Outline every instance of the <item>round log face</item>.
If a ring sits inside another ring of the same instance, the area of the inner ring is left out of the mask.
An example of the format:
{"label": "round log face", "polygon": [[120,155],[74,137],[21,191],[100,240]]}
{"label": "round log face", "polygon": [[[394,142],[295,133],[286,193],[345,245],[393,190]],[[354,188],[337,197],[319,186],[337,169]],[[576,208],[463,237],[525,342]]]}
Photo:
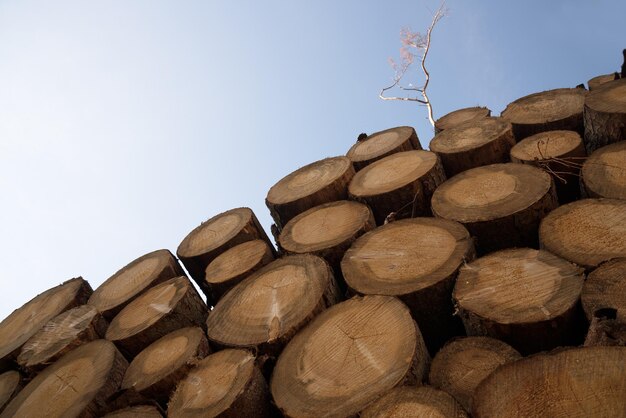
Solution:
{"label": "round log face", "polygon": [[[511,157],[513,161],[526,162],[524,163],[543,161],[555,158],[561,158],[569,156],[577,150],[580,150],[583,146],[581,137],[577,132],[571,131],[557,130],[559,131],[549,131],[536,134],[526,138],[515,145],[511,150]],[[581,161],[573,161],[579,163]]]}
{"label": "round log face", "polygon": [[411,149],[422,149],[415,131],[412,127],[402,126],[381,131],[368,136],[366,140],[354,144],[347,153],[347,157],[360,169],[373,162],[379,159],[398,151],[407,151]]}
{"label": "round log face", "polygon": [[616,310],[616,320],[621,323],[626,323],[626,258],[620,258],[603,264],[588,275],[588,277],[583,287],[581,299],[582,303],[587,319],[591,322],[597,310],[609,308]]}
{"label": "round log face", "polygon": [[481,118],[485,118],[491,116],[491,111],[485,107],[471,107],[467,108],[459,109],[449,113],[438,119],[435,123],[435,130],[437,134],[444,130],[452,128],[470,120],[473,120]]}
{"label": "round log face", "polygon": [[582,169],[582,176],[585,189],[588,194],[592,197],[600,197],[626,200],[626,141],[623,141],[605,146],[595,151],[585,162]]}
{"label": "round log face", "polygon": [[534,356],[507,364],[499,368],[482,382],[476,390],[473,407],[473,416],[478,418],[491,417],[507,418],[512,417],[569,417],[573,418],[602,417],[626,417],[626,372],[624,368],[626,361],[626,347],[586,347],[570,349],[558,352]]}
{"label": "round log face", "polygon": [[231,248],[220,255],[210,263],[206,270],[206,281],[210,284],[218,284],[222,283],[251,271],[254,267],[259,265],[268,253],[271,257],[271,252],[266,242],[258,239],[243,243]]}
{"label": "round log face", "polygon": [[275,403],[286,417],[349,416],[355,414],[376,398],[403,382],[409,373],[416,356],[420,356],[416,374],[419,381],[423,376],[426,360],[423,351],[418,354],[420,336],[407,308],[397,299],[385,296],[354,297],[330,308],[321,314],[307,327],[296,335],[286,347],[278,360],[271,379],[271,390]]}
{"label": "round log face", "polygon": [[5,405],[9,402],[20,388],[21,377],[19,372],[15,371],[10,371],[0,374],[0,413],[4,409]]}
{"label": "round log face", "polygon": [[88,283],[81,278],[76,278],[48,290],[37,296],[20,308],[14,311],[0,323],[0,360],[18,354],[16,350],[20,347],[54,317],[63,312],[74,307],[85,303],[92,291]]}
{"label": "round log face", "polygon": [[[430,144],[430,149],[439,154],[454,154],[468,151],[483,147],[500,138],[512,130],[510,122],[501,118],[493,117],[488,117],[469,121],[462,123],[435,136]],[[511,147],[515,143],[511,133],[510,142]]]}
{"label": "round log face", "polygon": [[418,417],[447,418],[466,418],[468,415],[452,396],[447,393],[427,386],[413,387],[405,387],[407,386],[394,389],[370,405],[359,414],[359,418],[395,418]]}
{"label": "round log face", "polygon": [[557,208],[544,218],[539,229],[539,237],[542,247],[559,256],[586,268],[594,267],[605,261],[615,258],[626,257],[626,201],[611,199],[584,199]]}
{"label": "round log face", "polygon": [[622,141],[626,139],[626,79],[623,78],[603,84],[589,93],[585,101],[584,110],[584,135],[587,152],[590,154],[595,150],[606,145],[617,142]]}
{"label": "round log face", "polygon": [[610,73],[612,74],[607,74],[594,77],[588,81],[588,86],[590,91],[596,90],[597,88],[606,83],[615,80],[615,73]]}
{"label": "round log face", "polygon": [[595,112],[614,114],[620,114],[626,116],[626,79],[622,79],[612,82],[604,83],[592,92],[590,92],[585,101],[585,105],[590,108]]}
{"label": "round log face", "polygon": [[217,304],[209,316],[207,322],[207,333],[210,340],[222,346],[241,347],[250,347],[265,344],[282,344],[319,311],[326,307],[326,303],[333,302],[334,298],[327,299],[334,290],[335,284],[332,273],[327,263],[319,257],[308,255],[294,255],[281,258],[265,266],[230,290]]}
{"label": "round log face", "polygon": [[104,416],[104,418],[162,418],[163,416],[155,406],[143,405],[126,408],[112,412]]}
{"label": "round log face", "polygon": [[101,407],[104,399],[113,394],[119,385],[127,364],[113,344],[105,340],[96,340],[74,350],[46,369],[29,383],[10,403],[0,417],[4,418],[13,417],[17,418],[21,417],[26,418],[34,416],[40,412],[40,408],[45,408],[47,417],[64,417],[93,416],[99,406]]}

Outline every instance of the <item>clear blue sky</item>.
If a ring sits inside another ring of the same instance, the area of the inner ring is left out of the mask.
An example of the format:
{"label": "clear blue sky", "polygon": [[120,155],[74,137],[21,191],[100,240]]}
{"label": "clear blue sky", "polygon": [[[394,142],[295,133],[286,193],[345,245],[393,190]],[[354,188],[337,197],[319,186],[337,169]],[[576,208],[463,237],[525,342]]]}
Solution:
{"label": "clear blue sky", "polygon": [[[433,136],[423,109],[406,103],[380,101],[377,93],[393,76],[386,58],[398,56],[400,28],[409,26],[416,30],[425,30],[438,1],[187,1],[0,1],[0,276],[0,319],[45,289],[80,274],[95,287],[134,258],[161,247],[174,251],[185,235],[202,221],[231,207],[251,206],[269,232],[270,218],[263,201],[269,188],[278,180],[300,166],[325,157],[344,154],[360,132],[372,132],[400,125],[415,126],[424,147]],[[560,87],[572,87],[596,75],[618,70],[626,43],[626,2],[622,1],[448,1],[450,12],[435,29],[429,65],[432,76],[430,91],[436,118],[460,107],[484,105],[497,115],[510,102],[529,93]]]}

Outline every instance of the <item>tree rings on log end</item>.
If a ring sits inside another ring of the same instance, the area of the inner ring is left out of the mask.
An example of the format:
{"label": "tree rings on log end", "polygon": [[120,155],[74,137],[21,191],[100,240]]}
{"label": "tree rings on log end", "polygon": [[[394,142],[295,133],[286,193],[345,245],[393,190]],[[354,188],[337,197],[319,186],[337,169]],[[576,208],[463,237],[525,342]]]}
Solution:
{"label": "tree rings on log end", "polygon": [[270,188],[266,198],[266,204],[279,230],[282,230],[286,223],[297,215],[315,206],[332,201],[347,199],[347,186],[355,172],[351,161],[346,157],[339,157],[327,158],[307,165],[289,174]]}
{"label": "tree rings on log end", "polygon": [[371,404],[359,414],[360,418],[396,418],[419,417],[454,418],[468,418],[466,411],[462,407],[452,396],[445,392],[428,386],[410,387],[397,387]]}
{"label": "tree rings on log end", "polygon": [[501,117],[510,121],[513,127],[513,131],[517,141],[541,132],[555,130],[573,130],[582,135],[583,131],[583,107],[587,93],[586,89],[574,88],[561,88],[533,94],[520,98],[509,104],[501,114]]}
{"label": "tree rings on log end", "polygon": [[368,204],[371,208],[378,225],[382,225],[390,214],[396,219],[419,216],[430,216],[430,200],[434,191],[446,178],[439,158],[436,154],[429,151],[413,150],[390,155],[373,163],[357,173],[349,184],[348,190],[351,198]]}
{"label": "tree rings on log end", "polygon": [[447,114],[440,118],[435,123],[435,134],[438,134],[445,130],[452,128],[468,121],[483,118],[491,117],[491,110],[485,107],[469,107],[456,110]]}
{"label": "tree rings on log end", "polygon": [[339,266],[342,256],[356,238],[375,227],[374,217],[369,207],[358,202],[342,200],[319,205],[304,212],[289,221],[281,233],[279,240],[280,245],[286,253],[297,254],[311,253],[325,259],[336,271],[340,272]]}
{"label": "tree rings on log end", "polygon": [[163,416],[157,407],[149,405],[140,405],[138,406],[134,406],[114,411],[104,416],[103,418],[162,418]]}
{"label": "tree rings on log end", "polygon": [[626,140],[626,78],[606,83],[602,85],[588,94],[584,104],[584,138],[588,154],[601,147],[616,142]]}
{"label": "tree rings on log end", "polygon": [[541,223],[539,230],[539,237],[542,248],[588,269],[593,268],[605,261],[615,258],[626,257],[626,201],[614,199],[583,199],[557,208],[545,217]]}
{"label": "tree rings on log end", "polygon": [[81,305],[60,314],[47,323],[42,329],[31,337],[23,346],[17,360],[18,364],[33,373],[42,369],[54,362],[64,354],[85,343],[104,337],[108,324],[98,311],[92,305]]}
{"label": "tree rings on log end", "polygon": [[214,259],[207,267],[205,271],[205,279],[211,294],[213,303],[215,303],[230,289],[257,270],[274,260],[273,251],[266,241],[259,239],[255,239],[235,246],[227,250]]}
{"label": "tree rings on log end", "polygon": [[494,117],[484,117],[465,122],[436,135],[430,144],[430,150],[436,153],[441,159],[447,177],[451,177],[463,171],[477,167],[491,164],[508,162],[510,149],[516,144],[511,123],[505,119]]}
{"label": "tree rings on log end", "polygon": [[185,274],[178,262],[168,250],[162,249],[143,255],[122,268],[98,287],[91,296],[88,303],[93,306],[109,321],[131,301],[147,289],[166,280]]}
{"label": "tree rings on log end", "polygon": [[499,340],[487,337],[462,337],[450,341],[437,353],[432,362],[429,377],[429,383],[434,387],[442,390],[452,395],[469,413],[472,409],[472,397],[477,386],[498,367],[506,363],[520,359],[521,355],[509,345]]}
{"label": "tree rings on log end", "polygon": [[177,255],[191,276],[208,298],[211,296],[205,280],[205,271],[210,262],[226,250],[244,242],[257,239],[263,239],[270,247],[272,245],[254,213],[250,208],[243,207],[229,210],[211,218],[190,232],[183,240],[177,250]]}
{"label": "tree rings on log end", "polygon": [[468,334],[473,336],[482,335],[499,339],[506,342],[524,354],[552,349],[558,346],[580,343],[577,339],[577,330],[581,328],[577,316],[577,304],[580,297],[584,279],[584,270],[546,251],[524,248],[517,248],[499,251],[477,259],[460,269],[453,295]]}
{"label": "tree rings on log end", "polygon": [[475,168],[463,172],[443,183],[435,192],[432,199],[432,209],[435,216],[456,221],[462,223],[477,240],[477,251],[482,254],[495,250],[510,247],[537,246],[537,231],[541,218],[557,206],[557,200],[552,178],[546,172],[533,166],[511,163],[506,163]]}
{"label": "tree rings on log end", "polygon": [[235,347],[255,347],[260,354],[277,355],[294,334],[320,312],[338,301],[338,291],[331,269],[325,261],[313,255],[294,255],[281,258],[267,265],[247,278],[224,295],[211,312],[207,321],[207,333],[210,341],[220,346]]}
{"label": "tree rings on log end", "polygon": [[626,362],[626,347],[584,347],[537,355],[506,364],[497,369],[478,386],[473,403],[473,417],[479,418],[496,417],[500,418],[527,417],[560,417],[577,418],[600,417],[626,417],[626,370],[623,366]]}
{"label": "tree rings on log end", "polygon": [[351,160],[357,172],[370,164],[391,154],[403,151],[416,150],[421,150],[422,148],[416,133],[412,127],[404,126],[389,129],[375,133],[369,136],[363,141],[355,143],[347,153],[347,157]]}
{"label": "tree rings on log end", "polygon": [[21,390],[22,386],[22,379],[20,373],[16,371],[8,371],[0,374],[0,414],[4,409],[4,408],[17,393]]}
{"label": "tree rings on log end", "polygon": [[585,191],[589,197],[621,199],[626,201],[626,141],[622,141],[601,148],[595,151],[585,162],[582,169],[582,178]]}
{"label": "tree rings on log end", "polygon": [[200,361],[178,385],[170,400],[167,413],[169,418],[209,418],[213,417],[236,418],[264,418],[269,417],[269,395],[267,385],[259,369],[255,364],[255,357],[249,351],[240,349],[226,349],[213,354]]}
{"label": "tree rings on log end", "polygon": [[0,323],[0,360],[8,359],[13,360],[18,356],[20,347],[54,317],[67,310],[86,303],[92,292],[90,285],[80,277],[65,282],[40,294],[12,313]]}
{"label": "tree rings on log end", "polygon": [[106,405],[106,401],[118,388],[128,364],[123,357],[111,342],[104,340],[96,340],[79,347],[70,352],[38,375],[10,402],[0,416],[2,418],[27,418],[35,416],[41,416],[43,409],[46,417],[98,417]]}
{"label": "tree rings on log end", "polygon": [[587,279],[584,284],[582,292],[581,301],[587,319],[591,322],[596,312],[602,309],[611,309],[616,311],[616,319],[620,322],[626,324],[626,258],[622,258],[606,262],[589,274]]}
{"label": "tree rings on log end", "polygon": [[283,351],[274,369],[270,387],[276,405],[286,417],[352,416],[365,408],[368,404],[395,387],[422,381],[426,374],[429,358],[418,329],[407,307],[396,298],[387,296],[358,296],[327,309],[310,324],[296,335]]}
{"label": "tree rings on log end", "polygon": [[184,377],[197,361],[207,356],[210,352],[209,344],[203,330],[198,327],[187,327],[172,332],[159,339],[147,347],[136,356],[129,366],[122,382],[121,389],[126,390],[133,390],[164,405],[166,404],[177,383]]}
{"label": "tree rings on log end", "polygon": [[206,306],[187,277],[181,276],[162,283],[145,292],[129,304],[112,320],[106,333],[106,338],[116,344],[124,354],[130,358],[134,357],[147,346],[163,336],[177,329],[189,326],[199,326],[203,328],[208,311]]}
{"label": "tree rings on log end", "polygon": [[434,353],[452,336],[463,334],[462,326],[458,318],[453,316],[454,309],[451,298],[452,291],[458,270],[464,262],[474,259],[473,243],[467,230],[459,223],[443,219],[431,218],[412,218],[389,223],[360,237],[345,254],[341,265],[344,278],[350,289],[359,294],[374,294],[396,296],[402,299],[409,307],[413,316],[420,328],[430,352]]}
{"label": "tree rings on log end", "polygon": [[593,79],[588,80],[588,87],[590,91],[595,90],[605,83],[616,80],[615,79],[615,73],[611,73],[611,74],[600,75],[592,78]]}
{"label": "tree rings on log end", "polygon": [[510,153],[512,162],[534,165],[545,170],[550,173],[554,180],[558,197],[560,203],[567,203],[580,198],[580,189],[579,182],[580,168],[586,154],[581,136],[573,131],[561,131],[544,132],[530,136],[519,142],[512,148]]}

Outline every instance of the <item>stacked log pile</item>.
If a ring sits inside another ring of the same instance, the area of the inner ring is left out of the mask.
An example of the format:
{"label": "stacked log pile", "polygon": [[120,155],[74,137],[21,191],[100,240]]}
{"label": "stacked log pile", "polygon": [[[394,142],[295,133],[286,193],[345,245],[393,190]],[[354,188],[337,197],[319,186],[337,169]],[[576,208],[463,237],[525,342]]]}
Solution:
{"label": "stacked log pile", "polygon": [[497,118],[486,108],[463,108],[439,119],[429,151],[423,149],[413,128],[403,126],[360,137],[345,155],[313,162],[280,179],[266,194],[276,248],[250,208],[236,208],[213,216],[183,237],[175,254],[160,249],[129,262],[94,291],[83,278],[75,278],[42,293],[0,322],[0,417],[405,417],[409,416],[474,417],[626,417],[626,81],[603,76],[589,80],[590,89],[559,89],[525,96],[511,103]]}

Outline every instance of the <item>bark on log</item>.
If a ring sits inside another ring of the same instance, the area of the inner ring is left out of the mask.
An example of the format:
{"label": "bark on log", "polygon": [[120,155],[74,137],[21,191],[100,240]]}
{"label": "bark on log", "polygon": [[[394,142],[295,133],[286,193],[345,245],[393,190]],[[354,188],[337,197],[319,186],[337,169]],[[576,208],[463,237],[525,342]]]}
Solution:
{"label": "bark on log", "polygon": [[177,383],[184,378],[192,367],[200,360],[207,356],[210,352],[209,344],[203,330],[198,327],[187,327],[172,332],[154,342],[137,355],[128,368],[121,385],[121,390],[132,390],[158,402],[162,405],[166,405]]}
{"label": "bark on log", "polygon": [[186,274],[169,250],[161,249],[141,256],[118,271],[99,286],[90,297],[88,303],[96,308],[104,317],[108,321],[112,320],[126,305],[146,290],[169,279]]}
{"label": "bark on log", "polygon": [[477,240],[476,247],[479,254],[510,247],[537,247],[537,232],[540,220],[557,206],[557,199],[552,178],[545,172],[532,166],[512,163],[488,165],[463,172],[442,184],[435,192],[432,199],[432,209],[435,216],[462,223]]}
{"label": "bark on log", "polygon": [[15,371],[8,371],[0,374],[0,414],[7,405],[19,392],[22,388],[23,385],[22,378],[19,372]]}
{"label": "bark on log", "polygon": [[163,416],[159,410],[156,406],[146,405],[141,405],[137,406],[133,406],[114,411],[104,416],[104,418],[162,418]]}
{"label": "bark on log", "polygon": [[626,79],[622,79],[606,83],[589,93],[584,104],[584,137],[588,155],[597,149],[606,145],[620,141],[626,140]]}
{"label": "bark on log", "polygon": [[265,202],[280,232],[287,222],[299,214],[317,205],[347,198],[347,186],[355,172],[351,161],[346,157],[339,157],[327,158],[304,166],[286,176],[269,189]]}
{"label": "bark on log", "polygon": [[376,227],[374,217],[369,207],[361,203],[343,200],[320,205],[310,209],[289,221],[280,236],[279,241],[281,246],[287,254],[301,254],[310,253],[325,259],[333,269],[337,280],[341,282],[341,273],[340,262],[345,252],[360,235]]}
{"label": "bark on log", "polygon": [[615,80],[615,74],[617,73],[612,73],[610,74],[600,75],[592,78],[587,83],[590,91],[596,90],[597,89],[604,84]]}
{"label": "bark on log", "polygon": [[622,141],[614,144],[608,145],[597,150],[586,160],[582,168],[582,180],[587,197],[621,199],[626,201],[626,141]]}
{"label": "bark on log", "polygon": [[585,339],[584,346],[626,346],[626,323],[616,319],[617,310],[609,308],[607,309],[601,309],[595,312],[590,324],[588,333]]}
{"label": "bark on log", "polygon": [[349,287],[353,292],[361,294],[398,296],[408,306],[420,329],[430,353],[434,354],[451,337],[465,334],[459,318],[455,317],[451,296],[458,271],[462,264],[474,258],[474,247],[468,231],[459,223],[442,219],[428,218],[413,218],[390,223],[374,230],[360,237],[345,254],[341,264],[344,277]]}
{"label": "bark on log", "polygon": [[545,217],[541,223],[539,230],[539,236],[541,247],[565,259],[575,263],[588,269],[594,268],[603,262],[615,258],[626,257],[626,201],[613,199],[584,199],[557,208]]}
{"label": "bark on log", "polygon": [[207,267],[205,271],[205,280],[212,296],[212,300],[215,304],[230,289],[257,270],[274,260],[274,254],[272,249],[266,241],[259,239],[255,239],[235,246],[227,250],[214,259]]}
{"label": "bark on log", "polygon": [[255,356],[248,351],[240,349],[227,349],[211,355],[202,360],[198,364],[178,385],[170,400],[167,413],[169,418],[210,418],[214,417],[227,418],[269,418],[270,414],[268,386],[259,368],[255,363]]}
{"label": "bark on log", "polygon": [[594,317],[594,313],[599,310],[610,309],[616,310],[616,315],[615,319],[626,324],[626,258],[622,258],[609,261],[603,264],[588,275],[582,290],[581,301],[587,319],[591,322]]}
{"label": "bark on log", "polygon": [[193,230],[184,238],[177,250],[177,255],[193,279],[207,297],[207,304],[211,304],[211,293],[205,280],[205,271],[210,262],[227,250],[241,243],[257,239],[263,240],[273,249],[272,245],[254,213],[251,209],[243,207],[233,209],[216,215]]}
{"label": "bark on log", "polygon": [[468,416],[466,412],[463,408],[452,396],[445,392],[428,386],[421,386],[416,388],[410,387],[399,387],[394,389],[371,404],[359,414],[359,418],[396,418],[419,417],[456,418],[467,418]]}
{"label": "bark on log", "polygon": [[482,382],[477,389],[473,404],[474,408],[473,417],[478,418],[494,417],[503,418],[567,417],[572,418],[603,417],[626,417],[626,370],[623,366],[626,362],[626,347],[586,347],[569,349],[535,356],[506,364],[499,368]]}
{"label": "bark on log", "polygon": [[446,174],[448,178],[472,168],[491,164],[508,162],[510,158],[509,153],[511,149],[515,144],[515,140],[511,123],[505,119],[493,117],[484,117],[465,122],[436,135],[430,143],[430,150],[436,153],[441,159]]}
{"label": "bark on log", "polygon": [[184,275],[162,283],[145,292],[124,308],[111,322],[105,337],[116,344],[122,353],[130,360],[149,345],[165,335],[180,328],[191,326],[205,327],[204,322],[209,311],[191,283]]}
{"label": "bark on log", "polygon": [[461,268],[453,294],[468,335],[473,336],[488,336],[499,339],[509,344],[523,354],[528,354],[561,346],[583,343],[582,326],[578,308],[584,277],[584,270],[546,251],[523,248],[499,251],[480,258]]}
{"label": "bark on log", "polygon": [[295,255],[283,257],[269,264],[253,274],[229,291],[217,304],[210,314],[207,321],[207,333],[210,341],[220,347],[253,348],[258,355],[276,356],[297,331],[311,321],[316,315],[338,301],[338,289],[331,270],[327,263],[320,258],[312,255]]}
{"label": "bark on log", "polygon": [[94,307],[89,305],[81,305],[58,315],[50,321],[38,332],[31,337],[23,346],[17,360],[18,364],[32,375],[37,373],[77,347],[94,340],[104,338],[108,323]]}
{"label": "bark on log", "polygon": [[86,303],[92,292],[90,285],[83,278],[79,277],[65,282],[40,294],[12,313],[0,323],[0,360],[15,360],[23,344],[53,318],[59,314],[65,311]]}
{"label": "bark on log", "polygon": [[452,128],[467,121],[490,117],[491,115],[491,110],[486,107],[469,107],[456,110],[445,115],[437,120],[434,127],[436,135],[445,130]]}
{"label": "bark on log", "polygon": [[368,136],[365,140],[356,143],[347,151],[347,156],[352,162],[356,171],[363,169],[368,165],[391,154],[404,151],[423,149],[413,127],[401,126],[378,132]]}
{"label": "bark on log", "polygon": [[580,168],[586,154],[582,139],[579,134],[573,131],[549,131],[536,134],[526,138],[515,145],[511,150],[511,162],[529,164],[543,169],[551,175],[555,184],[558,200],[562,204],[577,200],[580,196],[580,186],[579,182]]}
{"label": "bark on log", "polygon": [[541,132],[557,130],[573,130],[583,135],[583,107],[587,90],[576,88],[561,88],[533,94],[520,98],[509,104],[501,114],[502,118],[509,120],[512,124],[515,137],[517,141]]}
{"label": "bark on log", "polygon": [[59,417],[67,418],[78,417],[99,417],[106,405],[106,399],[114,393],[118,388],[128,364],[124,358],[111,342],[104,340],[95,340],[70,352],[37,376],[7,405],[0,418]]}
{"label": "bark on log", "polygon": [[413,320],[407,307],[396,298],[387,296],[358,296],[334,306],[323,312],[308,326],[296,335],[280,356],[273,373],[270,386],[275,403],[285,417],[353,416],[380,396],[398,385],[421,383],[427,372],[429,357],[418,328]]}
{"label": "bark on log", "polygon": [[348,188],[350,198],[367,204],[371,207],[377,224],[382,226],[389,215],[396,219],[419,216],[431,216],[430,200],[435,189],[446,179],[440,159],[432,152],[420,150],[395,153],[375,162],[358,172],[351,181]]}
{"label": "bark on log", "polygon": [[520,359],[521,355],[509,345],[496,339],[485,337],[466,337],[455,339],[447,343],[437,354],[433,359],[429,375],[429,383],[434,387],[442,390],[453,396],[468,412],[472,412],[472,397],[478,385],[498,367],[504,364]]}

